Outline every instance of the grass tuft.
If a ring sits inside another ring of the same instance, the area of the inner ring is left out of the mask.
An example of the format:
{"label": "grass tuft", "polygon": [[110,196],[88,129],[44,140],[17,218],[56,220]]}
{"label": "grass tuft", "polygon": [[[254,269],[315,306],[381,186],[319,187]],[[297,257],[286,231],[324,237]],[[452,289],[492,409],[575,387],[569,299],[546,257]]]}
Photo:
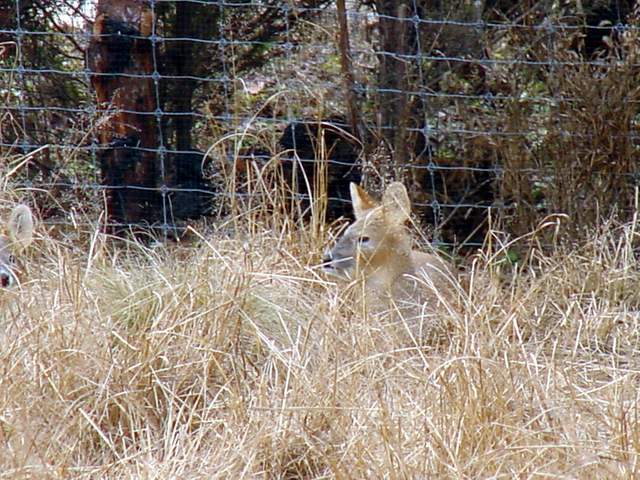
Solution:
{"label": "grass tuft", "polygon": [[188,243],[151,249],[135,243],[121,244],[89,231],[75,238],[41,233],[34,250],[24,261],[23,282],[18,290],[4,292],[0,304],[0,477],[93,478],[457,478],[518,477],[604,478],[637,476],[640,431],[636,418],[640,313],[639,274],[635,258],[636,226],[605,224],[581,244],[534,250],[521,264],[506,262],[498,247],[488,245],[467,269],[465,286],[428,311],[432,335],[411,338],[396,317],[363,306],[353,291],[323,279],[316,266],[323,246],[321,239],[256,223],[243,227],[239,218],[232,236],[221,230]]}

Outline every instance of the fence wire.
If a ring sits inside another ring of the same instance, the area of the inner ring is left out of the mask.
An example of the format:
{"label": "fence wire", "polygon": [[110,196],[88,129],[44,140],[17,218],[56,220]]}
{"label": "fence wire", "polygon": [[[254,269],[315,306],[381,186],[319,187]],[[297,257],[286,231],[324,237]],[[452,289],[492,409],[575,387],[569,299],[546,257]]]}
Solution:
{"label": "fence wire", "polygon": [[[468,1],[436,2],[421,0],[347,2],[348,52],[355,84],[345,87],[337,6],[330,0],[262,1],[87,1],[9,0],[0,10],[0,157],[5,184],[31,199],[47,222],[64,224],[71,210],[84,209],[89,217],[108,207],[108,226],[147,225],[167,231],[184,228],[188,220],[227,210],[231,200],[260,195],[246,183],[251,171],[280,165],[292,198],[308,203],[328,194],[328,221],[349,213],[348,183],[355,180],[378,190],[391,178],[402,179],[409,188],[418,219],[433,227],[434,241],[444,244],[479,245],[487,228],[489,209],[517,235],[547,215],[565,212],[581,225],[608,213],[624,214],[633,209],[633,193],[638,181],[638,76],[640,64],[637,13],[632,2],[598,2],[575,7],[561,3]],[[320,163],[326,171],[326,187],[316,186]],[[357,126],[348,120],[357,111]],[[234,171],[233,183],[225,176]]]}

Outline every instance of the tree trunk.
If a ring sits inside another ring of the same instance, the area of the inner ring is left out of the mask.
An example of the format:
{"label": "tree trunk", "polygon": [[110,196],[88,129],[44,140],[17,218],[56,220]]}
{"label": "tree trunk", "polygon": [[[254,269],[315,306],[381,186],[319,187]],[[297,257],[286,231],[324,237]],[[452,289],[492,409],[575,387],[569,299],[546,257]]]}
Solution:
{"label": "tree trunk", "polygon": [[98,156],[101,168],[102,182],[106,189],[107,212],[109,221],[117,224],[126,223],[156,222],[162,219],[162,205],[160,196],[157,190],[158,162],[156,150],[159,146],[158,120],[152,115],[158,106],[152,76],[154,69],[152,43],[153,15],[148,2],[141,0],[99,0],[93,32],[88,51],[88,66],[92,73],[91,80],[96,92],[99,109],[109,109],[107,118],[99,132],[101,147]]}
{"label": "tree trunk", "polygon": [[[175,148],[178,152],[174,156],[170,169],[171,183],[177,185],[186,185],[195,186],[203,183],[201,165],[202,157],[188,153],[192,150],[192,137],[193,119],[192,110],[193,96],[198,83],[191,78],[174,78],[166,81],[168,86],[164,89],[165,95],[164,104],[168,112],[175,111],[177,115],[169,115],[175,137]],[[201,59],[201,53],[193,50],[202,47],[195,41],[170,42],[167,46],[165,62],[166,74],[175,77],[191,77],[198,76],[197,64]],[[211,14],[203,9],[214,10],[212,6],[202,6],[185,2],[177,2],[175,6],[175,17],[172,36],[176,38],[200,38],[204,36],[197,30],[203,17]]]}
{"label": "tree trunk", "polygon": [[412,36],[408,30],[413,27],[413,23],[407,20],[410,12],[409,0],[376,0],[376,8],[380,16],[379,22],[381,41],[380,63],[378,85],[380,90],[379,99],[381,134],[391,151],[393,160],[392,164],[393,176],[400,179],[402,168],[407,162],[409,158],[409,153],[407,140],[408,98],[409,75],[412,69],[408,67],[414,61],[403,56],[413,53],[410,43]]}
{"label": "tree trunk", "polygon": [[212,4],[198,4],[186,2],[175,2],[174,8],[169,8],[164,16],[160,16],[165,28],[164,34],[169,38],[192,39],[192,41],[170,41],[163,44],[161,92],[162,109],[165,113],[163,124],[164,143],[171,144],[175,152],[166,157],[166,183],[175,189],[183,189],[170,193],[170,204],[172,219],[197,218],[211,209],[211,196],[201,192],[214,188],[204,178],[202,167],[203,153],[196,150],[193,144],[194,111],[195,91],[201,83],[195,77],[206,77],[210,75],[206,70],[210,63],[212,48],[197,40],[210,40],[219,36],[219,23],[220,7]]}

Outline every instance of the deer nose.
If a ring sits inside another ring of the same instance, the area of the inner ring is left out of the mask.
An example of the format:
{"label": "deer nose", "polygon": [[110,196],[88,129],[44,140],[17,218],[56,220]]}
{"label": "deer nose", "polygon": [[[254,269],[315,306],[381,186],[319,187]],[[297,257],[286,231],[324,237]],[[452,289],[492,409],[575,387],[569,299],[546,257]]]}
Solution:
{"label": "deer nose", "polygon": [[10,287],[12,279],[11,275],[7,272],[5,271],[1,271],[0,274],[0,284],[2,288]]}

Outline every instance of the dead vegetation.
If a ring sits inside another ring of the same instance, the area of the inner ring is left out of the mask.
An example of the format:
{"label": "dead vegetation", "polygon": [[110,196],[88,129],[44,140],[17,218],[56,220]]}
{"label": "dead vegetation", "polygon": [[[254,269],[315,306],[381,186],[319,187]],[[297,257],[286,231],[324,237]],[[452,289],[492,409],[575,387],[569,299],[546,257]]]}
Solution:
{"label": "dead vegetation", "polygon": [[[343,92],[337,87],[338,57],[330,42],[333,30],[308,27],[320,39],[305,43],[294,37],[295,51],[242,82],[232,80],[229,105],[211,93],[211,112],[205,108],[196,146],[209,154],[215,193],[216,227],[192,226],[189,239],[177,244],[144,244],[103,235],[103,194],[89,143],[103,117],[78,114],[78,121],[26,115],[28,122],[42,121],[40,147],[27,153],[13,149],[2,155],[2,214],[18,201],[30,202],[41,221],[34,247],[22,261],[21,286],[0,293],[0,479],[39,478],[638,478],[639,430],[637,416],[639,374],[640,273],[637,266],[637,47],[635,15],[605,53],[580,54],[580,33],[563,17],[514,2],[513,19],[484,17],[486,22],[514,22],[480,31],[435,25],[416,32],[429,42],[421,52],[429,57],[412,90],[429,92],[409,99],[421,114],[412,116],[405,183],[422,209],[419,219],[438,227],[433,236],[445,241],[484,240],[484,247],[465,260],[465,293],[429,312],[433,335],[415,343],[397,312],[378,312],[355,300],[357,293],[322,276],[319,261],[335,232],[324,221],[329,204],[322,194],[302,204],[299,195],[326,191],[332,178],[330,142],[310,146],[317,168],[309,175],[292,152],[277,143],[290,120],[307,120],[312,127],[339,113]],[[356,80],[366,86],[375,74],[375,56],[393,48],[353,41]],[[363,181],[381,187],[393,153],[382,147],[363,160]],[[11,145],[19,139],[20,116],[10,111],[2,115],[4,142]],[[480,34],[488,49],[466,55],[454,46],[476,44]],[[365,97],[363,114],[377,114],[376,97]],[[1,94],[13,106],[19,96],[10,89]]]}
{"label": "dead vegetation", "polygon": [[0,299],[3,314],[0,328],[0,469],[2,478],[481,478],[493,477],[630,478],[638,475],[636,406],[640,367],[637,360],[640,300],[634,246],[637,241],[636,223],[605,226],[580,245],[556,245],[549,251],[534,250],[526,265],[507,264],[498,231],[468,269],[469,288],[458,309],[441,308],[436,316],[444,332],[436,341],[413,345],[392,317],[356,309],[349,291],[320,277],[318,265],[325,238],[274,223],[266,225],[238,216],[232,237],[224,226],[192,244],[152,249],[133,243],[114,246],[103,235],[88,231],[79,239],[51,238],[42,228],[33,253],[25,265],[26,282]]}

